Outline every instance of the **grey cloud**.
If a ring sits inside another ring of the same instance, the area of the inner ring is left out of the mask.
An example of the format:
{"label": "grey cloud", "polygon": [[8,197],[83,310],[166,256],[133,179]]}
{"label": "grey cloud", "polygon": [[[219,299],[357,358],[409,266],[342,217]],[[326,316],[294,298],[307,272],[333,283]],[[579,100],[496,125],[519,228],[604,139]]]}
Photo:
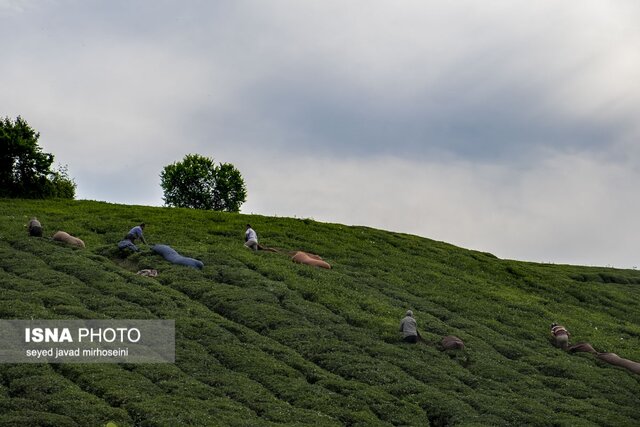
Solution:
{"label": "grey cloud", "polygon": [[[268,141],[292,150],[321,150],[342,155],[360,156],[378,153],[429,157],[441,152],[481,161],[529,157],[542,146],[571,149],[606,149],[633,120],[629,116],[622,122],[603,115],[572,113],[592,104],[592,110],[610,102],[607,91],[577,91],[601,85],[602,75],[582,79],[582,85],[573,83],[588,70],[600,67],[607,46],[595,44],[600,34],[584,33],[573,13],[555,5],[533,5],[523,14],[521,2],[507,6],[491,2],[479,10],[471,1],[445,7],[433,3],[407,2],[404,7],[391,8],[383,2],[369,2],[367,10],[330,1],[322,6],[279,1],[266,5],[254,2],[218,2],[214,4],[138,3],[60,2],[60,14],[43,9],[35,26],[42,25],[39,42],[58,44],[52,51],[25,67],[51,64],[54,72],[57,61],[74,64],[76,73],[55,75],[66,92],[82,93],[82,102],[92,101],[116,113],[131,96],[144,99],[151,112],[163,106],[167,112],[174,108],[175,99],[191,81],[198,91],[188,90],[169,125],[179,127],[184,136],[206,144],[212,136],[256,146]],[[576,14],[590,24],[595,16],[585,12]],[[629,108],[638,105],[640,93],[633,92]],[[617,8],[606,8],[604,13],[619,17]],[[144,117],[139,108],[129,113]]]}
{"label": "grey cloud", "polygon": [[289,159],[274,170],[256,169],[249,172],[254,193],[243,210],[350,224],[360,224],[425,236],[478,250],[491,252],[500,257],[532,261],[592,265],[610,265],[627,268],[638,265],[635,234],[629,232],[629,225],[635,222],[634,213],[640,206],[635,195],[640,172],[615,164],[606,163],[596,154],[568,154],[550,151],[545,160],[524,170],[512,165],[485,165],[463,161],[437,162],[407,160],[394,157],[382,157],[357,160],[328,158],[306,159]]}
{"label": "grey cloud", "polygon": [[[571,34],[578,23],[563,21],[551,15],[557,10],[538,10],[534,17],[543,21],[531,24],[526,16],[516,16],[516,24],[503,24],[499,15],[483,24],[469,25],[470,29],[453,21],[453,29],[421,27],[420,19],[409,20],[408,28],[399,27],[397,32],[387,31],[396,14],[407,20],[406,12],[391,11],[388,18],[372,12],[373,19],[359,26],[342,16],[337,17],[337,24],[329,25],[326,9],[310,22],[292,19],[298,7],[283,18],[260,9],[283,27],[268,26],[272,31],[262,36],[264,22],[256,30],[258,42],[247,45],[243,36],[243,54],[231,54],[232,66],[238,66],[237,97],[231,101],[243,115],[224,117],[231,130],[217,125],[202,132],[233,134],[244,123],[250,123],[261,137],[256,142],[248,134],[246,143],[261,144],[260,139],[276,140],[294,150],[317,150],[355,156],[382,152],[413,157],[417,155],[428,156],[443,151],[468,159],[491,160],[516,157],[529,158],[542,147],[603,150],[634,122],[629,116],[622,122],[605,115],[580,113],[586,103],[600,109],[610,102],[608,92],[586,90],[578,96],[574,81],[593,67],[606,67],[602,46],[590,44],[598,34]],[[468,23],[473,20],[454,7],[445,16]],[[211,108],[204,104],[199,116],[220,117],[217,104]],[[594,88],[603,84],[599,76],[589,80]],[[637,91],[631,95],[632,105],[638,105],[640,95]],[[418,16],[435,8],[415,7]],[[514,41],[509,38],[508,30],[515,33]],[[250,71],[243,64],[255,65]],[[479,31],[489,30],[486,36]]]}

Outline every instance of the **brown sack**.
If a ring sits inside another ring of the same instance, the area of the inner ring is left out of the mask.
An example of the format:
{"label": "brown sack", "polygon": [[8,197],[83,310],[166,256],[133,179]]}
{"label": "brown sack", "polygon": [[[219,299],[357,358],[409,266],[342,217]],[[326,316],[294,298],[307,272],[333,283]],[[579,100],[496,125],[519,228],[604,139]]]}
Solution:
{"label": "brown sack", "polygon": [[63,231],[58,231],[52,236],[53,240],[62,242],[83,248],[85,248],[85,244],[84,243],[81,239],[74,237],[67,233]]}
{"label": "brown sack", "polygon": [[640,363],[619,357],[616,353],[598,353],[597,356],[600,359],[610,364],[628,369],[630,371],[637,374],[640,374]]}
{"label": "brown sack", "polygon": [[441,346],[442,346],[444,350],[451,350],[458,349],[463,350],[465,347],[464,342],[459,338],[455,336],[444,336],[441,342]]}
{"label": "brown sack", "polygon": [[572,353],[575,352],[580,352],[597,353],[595,349],[588,343],[582,342],[584,343],[578,343],[568,348],[568,351]]}

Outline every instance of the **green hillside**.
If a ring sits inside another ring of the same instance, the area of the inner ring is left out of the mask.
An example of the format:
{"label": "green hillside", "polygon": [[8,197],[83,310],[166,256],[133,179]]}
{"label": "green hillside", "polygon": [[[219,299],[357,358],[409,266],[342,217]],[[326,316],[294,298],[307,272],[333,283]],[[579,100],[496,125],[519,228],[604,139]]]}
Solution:
{"label": "green hillside", "polygon": [[[516,262],[411,235],[304,220],[163,208],[115,205],[98,202],[0,200],[0,319],[176,319],[176,364],[0,364],[0,426],[104,426],[109,420],[118,426],[235,425],[385,425],[632,426],[640,420],[640,376],[597,360],[589,354],[567,354],[549,345],[548,325],[555,320],[569,327],[573,342],[587,341],[600,351],[609,351],[640,362],[640,275],[639,271]],[[143,252],[123,258],[114,246],[133,225],[146,221],[145,235],[150,243],[164,243],[205,263],[203,271],[170,264],[143,245]],[[245,223],[252,223],[263,244],[289,250],[300,249],[319,254],[334,267],[332,271],[292,263],[286,255],[251,251],[242,246]],[[424,337],[435,344],[443,335],[455,335],[465,340],[465,351],[441,352],[433,345],[403,344],[396,328],[408,307],[413,309]],[[38,216],[48,236],[61,229],[86,241],[86,249],[72,248],[51,240],[27,237],[26,224],[31,216]],[[157,278],[138,277],[135,272],[146,267],[159,270]]]}

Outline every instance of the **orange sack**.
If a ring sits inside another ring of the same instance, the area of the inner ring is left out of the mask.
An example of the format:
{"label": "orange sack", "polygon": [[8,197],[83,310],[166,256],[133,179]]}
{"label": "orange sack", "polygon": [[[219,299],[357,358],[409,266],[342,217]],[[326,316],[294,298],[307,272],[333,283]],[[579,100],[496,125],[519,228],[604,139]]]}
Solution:
{"label": "orange sack", "polygon": [[85,248],[85,246],[84,242],[80,239],[73,236],[63,231],[58,231],[53,235],[52,239],[56,241],[64,242],[65,243],[83,248]]}
{"label": "orange sack", "polygon": [[291,258],[293,262],[310,265],[318,267],[327,269],[331,269],[331,265],[326,262],[319,256],[314,254],[310,254],[302,251],[298,251],[294,253]]}

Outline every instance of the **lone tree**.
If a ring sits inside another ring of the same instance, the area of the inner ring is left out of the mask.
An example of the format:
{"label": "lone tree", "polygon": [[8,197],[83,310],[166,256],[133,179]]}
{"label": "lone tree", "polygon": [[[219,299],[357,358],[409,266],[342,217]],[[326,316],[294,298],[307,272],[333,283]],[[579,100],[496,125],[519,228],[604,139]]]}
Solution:
{"label": "lone tree", "polygon": [[222,163],[215,165],[213,159],[196,154],[187,154],[182,161],[165,166],[161,174],[161,186],[164,192],[163,200],[167,206],[183,207],[231,212],[238,212],[241,206],[246,200],[246,187],[241,174],[232,164]]}
{"label": "lone tree", "polygon": [[19,115],[14,122],[8,118],[0,119],[0,197],[21,198],[49,198],[56,197],[72,199],[75,197],[76,184],[68,175],[66,167],[61,167],[56,170],[52,169],[54,154],[44,153],[38,145],[39,134],[24,121]]}

